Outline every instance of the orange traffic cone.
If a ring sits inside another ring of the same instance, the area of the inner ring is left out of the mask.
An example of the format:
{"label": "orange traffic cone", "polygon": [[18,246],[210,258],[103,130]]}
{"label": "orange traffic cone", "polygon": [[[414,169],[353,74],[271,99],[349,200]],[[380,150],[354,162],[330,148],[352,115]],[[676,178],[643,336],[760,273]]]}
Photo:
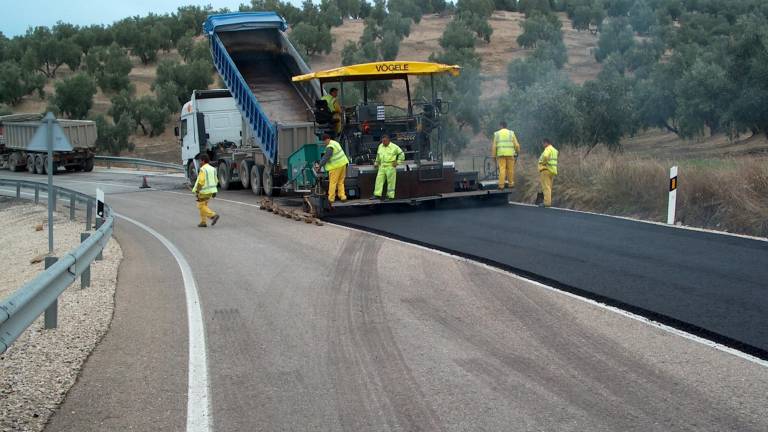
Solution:
{"label": "orange traffic cone", "polygon": [[142,186],[141,184],[140,188],[144,189],[147,188],[151,188],[151,187],[148,183],[147,176],[143,176]]}

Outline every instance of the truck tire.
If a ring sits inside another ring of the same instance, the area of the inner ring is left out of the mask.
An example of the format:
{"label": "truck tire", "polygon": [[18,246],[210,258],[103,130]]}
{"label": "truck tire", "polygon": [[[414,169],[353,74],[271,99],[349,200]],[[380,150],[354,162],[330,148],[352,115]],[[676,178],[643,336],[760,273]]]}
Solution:
{"label": "truck tire", "polygon": [[278,196],[280,191],[279,188],[275,188],[274,181],[273,169],[272,164],[268,163],[263,167],[262,180],[262,186],[264,190],[264,194],[269,197]]}
{"label": "truck tire", "polygon": [[83,164],[82,169],[82,170],[86,172],[90,172],[93,171],[94,165],[94,158],[92,157],[88,157]]}
{"label": "truck tire", "polygon": [[263,194],[262,183],[262,170],[260,166],[254,164],[251,168],[250,175],[250,186],[252,191],[255,195],[260,196]]}
{"label": "truck tire", "polygon": [[8,161],[8,167],[10,171],[15,172],[20,171],[19,163],[20,161],[20,154],[15,152],[10,154]]}
{"label": "truck tire", "polygon": [[251,170],[254,165],[254,161],[241,161],[239,168],[239,175],[243,189],[248,189],[250,186]]}
{"label": "truck tire", "polygon": [[228,165],[225,161],[222,160],[218,162],[217,172],[219,184],[219,188],[222,190],[230,190],[232,186],[230,180],[230,169]]}
{"label": "truck tire", "polygon": [[31,154],[27,156],[27,163],[26,167],[28,172],[31,174],[35,174],[36,170],[35,165],[35,156]]}
{"label": "truck tire", "polygon": [[35,158],[35,170],[36,174],[46,174],[45,167],[45,161],[43,155],[36,155]]}
{"label": "truck tire", "polygon": [[197,180],[198,173],[194,163],[194,159],[190,159],[187,164],[187,177],[190,184],[194,186]]}

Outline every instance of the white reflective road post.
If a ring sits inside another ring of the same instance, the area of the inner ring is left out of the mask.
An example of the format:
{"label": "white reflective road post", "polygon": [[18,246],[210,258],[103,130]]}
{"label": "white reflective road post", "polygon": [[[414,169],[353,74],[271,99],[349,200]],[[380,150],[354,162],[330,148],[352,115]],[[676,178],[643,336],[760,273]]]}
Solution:
{"label": "white reflective road post", "polygon": [[667,224],[675,224],[676,199],[678,182],[678,166],[674,166],[670,169],[669,184],[669,200],[668,207]]}

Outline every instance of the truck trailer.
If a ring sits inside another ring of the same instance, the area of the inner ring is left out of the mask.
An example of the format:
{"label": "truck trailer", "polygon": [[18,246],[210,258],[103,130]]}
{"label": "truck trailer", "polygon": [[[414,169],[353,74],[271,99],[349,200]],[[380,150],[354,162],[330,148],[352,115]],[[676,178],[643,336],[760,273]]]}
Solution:
{"label": "truck trailer", "polygon": [[[14,114],[0,117],[0,165],[6,166],[12,171],[20,171],[26,168],[30,173],[47,174],[47,152],[30,150],[29,146],[36,132],[42,124],[43,114]],[[89,121],[58,119],[57,121],[63,130],[74,150],[65,152],[57,151],[53,152],[53,170],[54,174],[60,168],[76,171],[92,171],[94,166],[95,147],[97,136],[96,122]]]}

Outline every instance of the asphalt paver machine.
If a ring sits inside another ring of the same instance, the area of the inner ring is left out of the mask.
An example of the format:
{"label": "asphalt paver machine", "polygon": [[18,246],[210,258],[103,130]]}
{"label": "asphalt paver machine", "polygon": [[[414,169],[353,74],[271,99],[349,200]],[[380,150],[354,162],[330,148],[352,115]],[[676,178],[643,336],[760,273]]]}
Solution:
{"label": "asphalt paver machine", "polygon": [[[295,83],[304,83],[316,80],[327,91],[334,87],[339,90],[338,101],[343,101],[345,90],[353,85],[362,90],[362,96],[356,104],[342,107],[340,132],[335,125],[323,99],[315,101],[314,119],[318,135],[325,133],[337,137],[350,161],[345,182],[349,200],[344,203],[335,203],[332,210],[337,212],[343,209],[389,205],[420,205],[449,200],[470,201],[474,204],[506,203],[508,191],[481,190],[477,172],[459,172],[454,163],[444,159],[443,142],[445,138],[442,117],[447,111],[449,103],[440,99],[435,84],[437,75],[459,76],[460,66],[426,62],[404,61],[387,61],[352,65],[295,76],[291,79]],[[406,160],[397,168],[396,199],[384,201],[367,199],[372,196],[377,172],[374,162],[381,138],[385,134],[405,152]],[[379,81],[398,81],[404,84],[406,99],[398,106],[368,97],[371,83]],[[318,178],[312,192],[305,200],[313,213],[321,215],[332,209],[324,194],[327,183]],[[414,101],[411,84],[414,77],[429,81],[429,97]]]}

